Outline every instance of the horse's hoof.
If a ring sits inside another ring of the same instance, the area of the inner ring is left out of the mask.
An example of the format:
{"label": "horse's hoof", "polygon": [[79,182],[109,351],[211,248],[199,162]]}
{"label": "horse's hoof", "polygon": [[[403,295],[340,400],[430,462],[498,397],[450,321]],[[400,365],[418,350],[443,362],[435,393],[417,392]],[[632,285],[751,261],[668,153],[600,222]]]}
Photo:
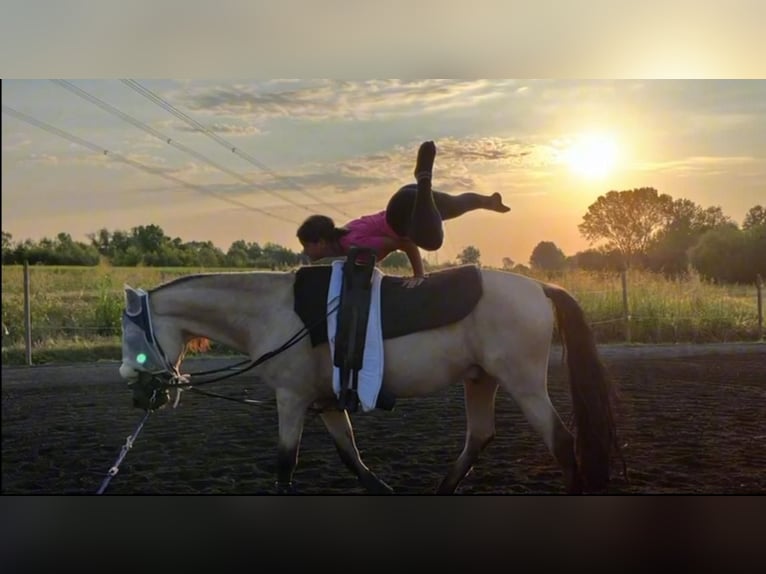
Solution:
{"label": "horse's hoof", "polygon": [[276,493],[279,495],[290,494],[297,494],[297,490],[293,484],[293,482],[285,483],[281,483],[277,482],[275,485],[276,489]]}
{"label": "horse's hoof", "polygon": [[394,490],[388,485],[384,482],[376,478],[365,482],[363,485],[369,494],[382,495],[389,495],[394,493]]}
{"label": "horse's hoof", "polygon": [[383,495],[390,495],[394,494],[394,490],[388,485],[382,482],[381,484],[374,488],[370,490],[370,494]]}

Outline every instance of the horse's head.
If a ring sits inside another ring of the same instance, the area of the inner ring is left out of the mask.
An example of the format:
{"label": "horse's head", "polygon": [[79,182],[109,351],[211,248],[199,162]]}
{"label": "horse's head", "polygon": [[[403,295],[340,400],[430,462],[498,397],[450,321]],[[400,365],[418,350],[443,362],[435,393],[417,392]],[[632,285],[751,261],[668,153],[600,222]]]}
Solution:
{"label": "horse's head", "polygon": [[133,390],[133,403],[136,407],[151,410],[160,408],[169,401],[168,382],[179,376],[178,367],[186,346],[180,331],[172,329],[166,320],[152,316],[148,292],[125,285],[125,307],[122,317],[122,361],[119,372]]}

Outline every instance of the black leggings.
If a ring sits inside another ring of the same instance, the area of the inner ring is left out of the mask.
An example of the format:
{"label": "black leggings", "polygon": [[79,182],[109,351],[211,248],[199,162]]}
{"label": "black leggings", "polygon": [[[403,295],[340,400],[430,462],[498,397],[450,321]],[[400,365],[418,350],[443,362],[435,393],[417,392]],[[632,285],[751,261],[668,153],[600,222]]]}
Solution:
{"label": "black leggings", "polygon": [[415,201],[417,193],[417,184],[413,183],[403,186],[390,199],[386,209],[386,220],[388,224],[398,235],[409,238],[419,247],[428,251],[434,251],[440,248],[443,242],[443,232],[442,221],[455,218],[469,211],[486,207],[487,197],[470,191],[455,196],[435,190],[432,191],[433,201],[431,206],[421,204],[415,211]]}

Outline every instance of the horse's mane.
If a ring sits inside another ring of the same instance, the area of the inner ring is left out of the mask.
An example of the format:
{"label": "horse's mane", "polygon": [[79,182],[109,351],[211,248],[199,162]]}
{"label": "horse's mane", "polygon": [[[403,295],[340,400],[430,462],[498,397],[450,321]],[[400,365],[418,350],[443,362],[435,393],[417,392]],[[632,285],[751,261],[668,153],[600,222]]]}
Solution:
{"label": "horse's mane", "polygon": [[191,351],[197,353],[202,353],[206,352],[210,350],[211,344],[210,340],[204,337],[196,337],[187,342],[186,347],[186,352]]}
{"label": "horse's mane", "polygon": [[205,280],[213,282],[223,279],[229,281],[233,278],[244,283],[251,281],[253,276],[281,276],[290,274],[290,271],[250,270],[252,271],[235,271],[211,272],[191,274],[173,278],[149,290],[149,294],[192,281],[201,280]]}

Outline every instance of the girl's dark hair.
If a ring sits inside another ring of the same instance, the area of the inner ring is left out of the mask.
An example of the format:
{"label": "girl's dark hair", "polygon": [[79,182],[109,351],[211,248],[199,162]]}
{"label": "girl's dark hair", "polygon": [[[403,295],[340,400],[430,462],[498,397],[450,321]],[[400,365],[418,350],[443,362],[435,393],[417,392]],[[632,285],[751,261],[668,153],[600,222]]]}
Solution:
{"label": "girl's dark hair", "polygon": [[347,229],[335,227],[334,221],[329,217],[322,215],[311,215],[300,226],[297,231],[297,236],[300,241],[304,243],[314,243],[321,240],[330,241],[336,241],[348,232]]}

